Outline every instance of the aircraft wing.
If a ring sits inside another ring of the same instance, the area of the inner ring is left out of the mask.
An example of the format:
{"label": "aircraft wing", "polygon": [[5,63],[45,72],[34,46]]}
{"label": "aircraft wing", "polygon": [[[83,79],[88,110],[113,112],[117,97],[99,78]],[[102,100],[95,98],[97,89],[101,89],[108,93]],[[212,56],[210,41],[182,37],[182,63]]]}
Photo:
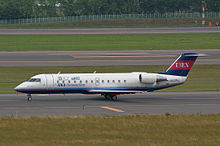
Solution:
{"label": "aircraft wing", "polygon": [[102,90],[98,89],[100,90],[89,90],[90,93],[143,93],[143,91],[129,90]]}

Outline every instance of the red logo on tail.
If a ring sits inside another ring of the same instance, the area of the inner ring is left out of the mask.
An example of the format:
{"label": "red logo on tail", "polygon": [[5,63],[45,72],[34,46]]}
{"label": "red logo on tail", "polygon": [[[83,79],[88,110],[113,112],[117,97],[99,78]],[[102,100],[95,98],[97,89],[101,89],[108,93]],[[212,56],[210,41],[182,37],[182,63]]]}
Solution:
{"label": "red logo on tail", "polygon": [[177,63],[179,62],[175,63],[176,68],[188,68],[189,66],[189,64],[187,63]]}
{"label": "red logo on tail", "polygon": [[176,61],[170,69],[171,70],[190,70],[194,63],[194,61]]}

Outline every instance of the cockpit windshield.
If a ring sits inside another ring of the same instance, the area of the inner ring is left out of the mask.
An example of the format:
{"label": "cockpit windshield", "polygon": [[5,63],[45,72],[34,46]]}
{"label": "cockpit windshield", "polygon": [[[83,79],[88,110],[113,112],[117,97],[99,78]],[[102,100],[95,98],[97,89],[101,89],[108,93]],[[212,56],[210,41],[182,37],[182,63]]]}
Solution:
{"label": "cockpit windshield", "polygon": [[31,78],[26,82],[41,82],[41,79],[39,78]]}

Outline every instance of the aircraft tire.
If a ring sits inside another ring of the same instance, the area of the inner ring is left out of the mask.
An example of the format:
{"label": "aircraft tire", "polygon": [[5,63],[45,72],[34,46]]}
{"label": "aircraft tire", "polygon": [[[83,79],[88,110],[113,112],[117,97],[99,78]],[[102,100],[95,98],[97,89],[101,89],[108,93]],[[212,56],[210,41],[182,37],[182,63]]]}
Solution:
{"label": "aircraft tire", "polygon": [[110,97],[106,94],[104,94],[105,99],[108,100],[109,98]]}
{"label": "aircraft tire", "polygon": [[27,101],[32,101],[32,99],[31,94],[28,94],[27,97]]}
{"label": "aircraft tire", "polygon": [[104,94],[105,99],[108,100],[116,101],[117,100],[117,96],[115,95],[108,94]]}
{"label": "aircraft tire", "polygon": [[117,100],[117,96],[116,95],[112,95],[111,98],[111,100],[116,101]]}
{"label": "aircraft tire", "polygon": [[28,101],[32,101],[32,98],[30,97],[27,98]]}

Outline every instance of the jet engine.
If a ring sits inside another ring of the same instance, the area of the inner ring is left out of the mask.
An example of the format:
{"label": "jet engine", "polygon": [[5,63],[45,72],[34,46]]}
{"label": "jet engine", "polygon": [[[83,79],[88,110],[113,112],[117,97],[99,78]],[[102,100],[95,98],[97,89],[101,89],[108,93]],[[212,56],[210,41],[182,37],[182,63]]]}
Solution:
{"label": "jet engine", "polygon": [[157,82],[157,83],[160,82],[167,81],[167,78],[159,75],[156,75],[144,73],[142,74],[140,74],[139,77],[139,81],[142,83],[149,84],[153,84]]}
{"label": "jet engine", "polygon": [[154,84],[156,81],[156,76],[154,75],[149,74],[145,73],[147,74],[140,74],[139,76],[139,80],[141,83],[150,84]]}

